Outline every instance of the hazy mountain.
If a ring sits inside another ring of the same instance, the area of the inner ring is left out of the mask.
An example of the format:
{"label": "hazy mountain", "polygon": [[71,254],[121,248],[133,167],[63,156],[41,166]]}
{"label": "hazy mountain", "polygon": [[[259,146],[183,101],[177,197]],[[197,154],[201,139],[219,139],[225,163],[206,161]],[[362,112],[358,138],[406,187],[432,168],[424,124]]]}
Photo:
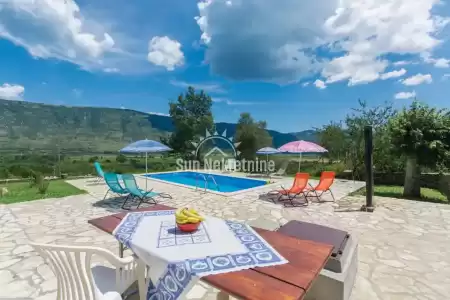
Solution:
{"label": "hazy mountain", "polygon": [[[145,138],[158,140],[161,136],[168,136],[173,129],[172,119],[167,116],[151,114],[126,109],[60,106],[20,101],[0,100],[0,151],[16,152],[32,149],[52,150],[60,148],[67,152],[91,152],[110,151],[115,152],[129,142]],[[274,146],[278,147],[287,142],[298,139],[314,140],[314,131],[308,131],[296,133],[285,133],[269,130],[270,134],[273,138]],[[234,136],[236,124],[226,123],[216,123],[217,131],[221,133],[227,128],[227,136]]]}

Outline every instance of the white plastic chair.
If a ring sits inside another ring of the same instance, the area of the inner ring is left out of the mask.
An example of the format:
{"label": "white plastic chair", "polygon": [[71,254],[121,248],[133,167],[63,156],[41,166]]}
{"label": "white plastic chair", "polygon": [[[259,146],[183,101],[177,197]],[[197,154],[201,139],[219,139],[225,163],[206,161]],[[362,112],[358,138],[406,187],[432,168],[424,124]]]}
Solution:
{"label": "white plastic chair", "polygon": [[[29,243],[50,265],[57,278],[57,300],[122,300],[122,295],[136,280],[136,261],[132,256],[124,258],[119,258],[108,250],[96,247],[67,246]],[[92,257],[95,255],[104,258],[116,268],[112,268],[97,264],[92,264]]]}

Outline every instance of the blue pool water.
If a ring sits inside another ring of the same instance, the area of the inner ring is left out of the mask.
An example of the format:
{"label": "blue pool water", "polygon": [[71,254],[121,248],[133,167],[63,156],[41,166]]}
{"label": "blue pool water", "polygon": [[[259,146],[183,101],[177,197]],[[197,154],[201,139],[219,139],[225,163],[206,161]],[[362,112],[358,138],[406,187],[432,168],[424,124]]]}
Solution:
{"label": "blue pool water", "polygon": [[[267,183],[265,181],[227,176],[214,174],[214,175],[204,173],[196,172],[174,172],[170,173],[152,174],[147,174],[144,176],[148,177],[166,181],[190,186],[199,186],[199,188],[203,190],[205,185],[203,176],[207,177],[207,189],[220,192],[227,193],[239,191],[256,187],[265,185]],[[217,183],[217,187],[211,177],[212,175]]]}

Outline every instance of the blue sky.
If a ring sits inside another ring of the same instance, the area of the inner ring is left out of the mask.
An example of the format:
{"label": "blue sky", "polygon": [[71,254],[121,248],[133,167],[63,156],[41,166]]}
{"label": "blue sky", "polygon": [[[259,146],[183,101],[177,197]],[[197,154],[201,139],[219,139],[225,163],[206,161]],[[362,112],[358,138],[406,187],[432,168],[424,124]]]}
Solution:
{"label": "blue sky", "polygon": [[357,103],[358,98],[364,99],[372,106],[392,101],[396,107],[407,105],[415,98],[437,107],[450,107],[447,97],[450,91],[450,49],[448,24],[450,13],[449,1],[425,0],[418,1],[402,0],[393,1],[333,0],[302,1],[292,0],[225,0],[191,1],[168,0],[163,2],[154,0],[117,1],[53,0],[3,0],[0,5],[0,98],[69,105],[121,107],[148,112],[168,114],[168,102],[190,85],[206,90],[214,99],[213,110],[216,121],[236,122],[241,112],[250,112],[256,120],[267,120],[269,128],[285,132],[300,131],[342,119]]}

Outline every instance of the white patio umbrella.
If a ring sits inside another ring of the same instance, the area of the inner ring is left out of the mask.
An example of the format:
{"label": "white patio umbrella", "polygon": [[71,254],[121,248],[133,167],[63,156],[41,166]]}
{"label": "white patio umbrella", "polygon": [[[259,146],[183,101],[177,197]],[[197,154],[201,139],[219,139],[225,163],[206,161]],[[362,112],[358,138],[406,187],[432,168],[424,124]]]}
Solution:
{"label": "white patio umbrella", "polygon": [[[148,172],[148,163],[147,165],[148,157],[148,153],[160,153],[165,152],[173,150],[172,149],[165,145],[157,141],[144,139],[146,140],[142,140],[134,142],[125,147],[118,151],[121,153],[145,153],[146,171],[146,175]],[[146,189],[147,187],[147,179],[146,181]]]}
{"label": "white patio umbrella", "polygon": [[[259,149],[256,153],[256,154],[261,155],[266,155],[266,161],[268,165],[268,156],[274,154],[280,153],[280,151],[274,148],[270,147],[266,147]],[[267,172],[268,173],[269,173],[268,169]]]}

